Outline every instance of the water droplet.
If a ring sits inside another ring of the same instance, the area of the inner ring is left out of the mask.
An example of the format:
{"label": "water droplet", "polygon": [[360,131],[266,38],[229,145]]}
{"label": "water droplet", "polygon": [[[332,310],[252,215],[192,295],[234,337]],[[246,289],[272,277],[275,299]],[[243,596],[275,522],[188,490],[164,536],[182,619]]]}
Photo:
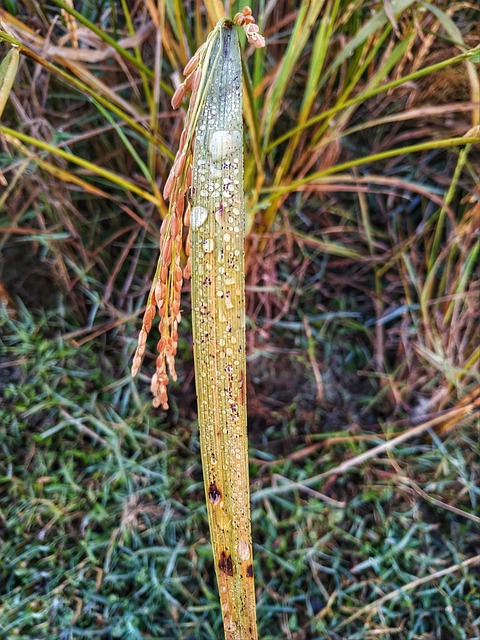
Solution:
{"label": "water droplet", "polygon": [[[220,162],[224,160],[225,156],[230,156],[236,153],[239,153],[242,148],[242,137],[240,131],[217,131],[213,133],[210,141],[209,148],[213,161]],[[233,161],[238,163],[238,158]]]}
{"label": "water droplet", "polygon": [[213,239],[209,238],[208,238],[204,240],[203,244],[204,252],[206,253],[210,253],[213,251],[214,247],[214,243]]}
{"label": "water droplet", "polygon": [[195,230],[201,227],[205,222],[208,216],[208,211],[203,207],[197,206],[192,208],[191,215],[191,229]]}

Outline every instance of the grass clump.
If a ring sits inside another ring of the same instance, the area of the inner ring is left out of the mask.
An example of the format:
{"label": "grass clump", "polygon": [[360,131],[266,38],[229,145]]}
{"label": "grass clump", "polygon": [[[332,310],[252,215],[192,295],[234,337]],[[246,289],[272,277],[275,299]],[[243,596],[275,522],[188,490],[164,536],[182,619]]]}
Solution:
{"label": "grass clump", "polygon": [[[333,1],[252,7],[268,43],[265,51],[246,48],[245,124],[247,132],[246,189],[248,216],[247,348],[252,509],[259,634],[261,638],[404,638],[408,640],[480,637],[478,518],[479,510],[478,237],[480,155],[478,151],[478,10],[461,5],[404,2],[386,4]],[[15,45],[21,55],[14,81],[2,79],[0,160],[2,347],[0,366],[2,471],[0,490],[0,629],[7,638],[218,638],[222,627],[207,536],[192,376],[188,298],[179,332],[178,381],[170,390],[170,412],[157,414],[149,407],[147,375],[136,390],[128,372],[138,321],[157,257],[159,229],[167,210],[162,193],[184,123],[169,107],[179,72],[221,14],[218,3],[143,5],[84,3],[75,15],[69,3],[12,2],[0,10],[2,57]],[[147,344],[145,366],[153,368],[155,340]]]}

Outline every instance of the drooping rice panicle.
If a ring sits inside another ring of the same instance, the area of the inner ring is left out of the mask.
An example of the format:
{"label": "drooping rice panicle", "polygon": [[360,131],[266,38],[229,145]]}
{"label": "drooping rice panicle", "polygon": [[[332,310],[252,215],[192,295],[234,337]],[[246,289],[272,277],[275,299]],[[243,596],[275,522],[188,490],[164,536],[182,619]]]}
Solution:
{"label": "drooping rice panicle", "polygon": [[174,163],[163,189],[164,200],[169,200],[168,213],[162,223],[159,242],[160,256],[148,298],[136,351],[133,358],[132,371],[133,377],[138,373],[145,353],[147,338],[157,311],[159,315],[160,338],[157,344],[156,370],[151,380],[151,390],[154,397],[153,406],[168,409],[167,385],[170,378],[176,381],[175,359],[178,343],[178,324],[181,320],[180,305],[180,297],[184,278],[188,278],[191,270],[190,264],[182,265],[181,260],[184,222],[189,222],[190,213],[189,206],[186,202],[186,195],[191,185],[195,116],[195,105],[199,98],[198,89],[200,78],[198,63],[209,56],[209,41],[216,30],[214,30],[205,44],[201,46],[185,69],[186,79],[177,89],[172,99],[172,108],[178,108],[185,97],[186,85],[192,89],[192,97],[184,128],[181,135],[180,144]]}
{"label": "drooping rice panicle", "polygon": [[[136,351],[133,358],[132,369],[133,377],[138,373],[145,353],[147,338],[157,311],[159,315],[160,338],[157,344],[156,370],[152,378],[151,385],[154,407],[168,408],[167,386],[169,379],[176,380],[175,360],[178,344],[178,324],[181,320],[180,299],[183,280],[190,277],[191,269],[189,237],[186,241],[185,250],[188,260],[184,266],[181,261],[183,227],[189,227],[191,215],[190,206],[185,200],[192,183],[192,169],[195,135],[199,117],[212,78],[207,71],[212,60],[215,43],[226,25],[233,25],[227,18],[218,23],[184,68],[185,81],[179,85],[172,98],[172,108],[177,109],[183,101],[187,90],[192,91],[189,107],[177,154],[163,191],[164,200],[169,200],[168,213],[162,224],[159,246],[160,255],[147,303]],[[236,14],[233,22],[245,30],[248,41],[257,47],[265,46],[265,40],[259,33],[249,7],[245,7],[242,13]],[[214,55],[218,58],[217,50]]]}

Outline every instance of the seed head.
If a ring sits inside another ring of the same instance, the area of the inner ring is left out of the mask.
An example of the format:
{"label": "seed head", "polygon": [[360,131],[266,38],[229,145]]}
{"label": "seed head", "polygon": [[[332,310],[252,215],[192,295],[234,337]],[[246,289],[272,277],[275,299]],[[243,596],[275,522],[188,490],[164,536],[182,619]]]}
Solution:
{"label": "seed head", "polygon": [[[146,350],[147,339],[157,312],[159,316],[159,335],[155,372],[152,377],[151,386],[154,407],[168,408],[167,386],[169,379],[176,380],[175,357],[178,347],[178,324],[181,320],[180,301],[183,282],[191,276],[190,233],[186,234],[184,254],[187,258],[186,264],[182,267],[183,226],[190,228],[191,208],[187,196],[192,184],[192,166],[195,142],[195,134],[200,110],[199,106],[205,98],[204,94],[208,83],[208,78],[202,79],[208,72],[213,40],[220,34],[225,22],[221,20],[205,42],[190,59],[183,70],[185,81],[178,86],[171,100],[172,108],[177,109],[183,103],[187,90],[191,90],[191,98],[180,140],[179,148],[172,168],[163,188],[163,197],[169,204],[168,212],[162,223],[160,233],[160,257],[147,302],[137,347],[132,364],[132,375],[137,375]],[[244,28],[248,41],[256,47],[265,46],[265,39],[260,34],[249,6],[233,18],[235,24]]]}
{"label": "seed head", "polygon": [[259,34],[259,27],[255,23],[255,18],[253,17],[251,8],[247,6],[243,8],[242,13],[237,13],[234,17],[233,21],[238,26],[243,26],[245,32],[249,43],[254,45],[257,48],[261,48],[265,46],[265,38]]}
{"label": "seed head", "polygon": [[183,101],[185,94],[185,92],[186,88],[184,83],[183,83],[179,85],[174,94],[171,101],[172,108],[175,110],[176,109],[180,106]]}
{"label": "seed head", "polygon": [[185,67],[183,71],[183,76],[187,77],[195,70],[199,63],[199,56],[198,51],[189,61]]}
{"label": "seed head", "polygon": [[170,173],[168,177],[164,187],[163,196],[165,200],[168,200],[170,196],[173,189],[174,184],[175,176],[173,171],[170,171]]}

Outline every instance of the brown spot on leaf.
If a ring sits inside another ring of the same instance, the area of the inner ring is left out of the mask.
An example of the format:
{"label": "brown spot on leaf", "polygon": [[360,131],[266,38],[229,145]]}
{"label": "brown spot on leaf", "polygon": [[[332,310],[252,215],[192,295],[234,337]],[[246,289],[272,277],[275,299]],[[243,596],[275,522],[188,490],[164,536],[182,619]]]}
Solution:
{"label": "brown spot on leaf", "polygon": [[221,551],[220,557],[218,565],[220,570],[224,573],[230,576],[233,576],[233,564],[231,556],[224,551]]}
{"label": "brown spot on leaf", "polygon": [[208,497],[211,503],[214,505],[218,504],[220,502],[222,495],[215,482],[211,482],[208,493]]}
{"label": "brown spot on leaf", "polygon": [[244,389],[244,375],[243,371],[240,372],[239,381],[239,400],[240,404],[244,403],[245,396]]}
{"label": "brown spot on leaf", "polygon": [[254,565],[250,564],[247,566],[246,573],[247,577],[253,578],[254,573],[253,572],[253,566]]}

